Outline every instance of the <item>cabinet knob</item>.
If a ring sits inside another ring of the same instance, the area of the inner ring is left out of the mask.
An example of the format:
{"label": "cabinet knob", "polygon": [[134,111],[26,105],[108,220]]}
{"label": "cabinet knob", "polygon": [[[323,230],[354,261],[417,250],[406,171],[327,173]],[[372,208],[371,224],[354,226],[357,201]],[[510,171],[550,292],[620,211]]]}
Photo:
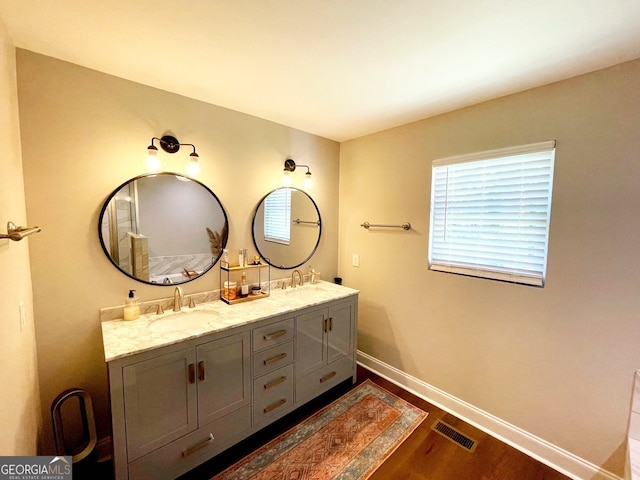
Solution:
{"label": "cabinet knob", "polygon": [[198,377],[199,381],[204,381],[205,379],[205,368],[204,361],[200,361],[198,364]]}
{"label": "cabinet knob", "polygon": [[268,406],[263,409],[264,413],[268,413],[285,404],[287,399],[283,398]]}
{"label": "cabinet knob", "polygon": [[264,384],[264,389],[267,390],[276,386],[277,385],[279,385],[287,379],[286,375],[281,377],[277,378],[276,378]]}
{"label": "cabinet knob", "polygon": [[198,444],[183,451],[182,452],[182,457],[186,457],[194,453],[210,444],[210,443],[214,441],[214,434],[210,433],[208,438],[202,442]]}
{"label": "cabinet knob", "polygon": [[275,363],[286,358],[288,353],[284,352],[264,360],[263,362],[265,366],[268,365]]}
{"label": "cabinet knob", "polygon": [[264,389],[267,390],[276,386],[286,381],[287,377],[286,376],[282,376],[280,377],[272,380],[264,384]]}
{"label": "cabinet knob", "polygon": [[337,373],[338,372],[334,371],[327,374],[320,378],[320,383],[323,383],[329,380],[334,377]]}
{"label": "cabinet knob", "polygon": [[288,330],[283,329],[270,334],[264,335],[263,338],[266,341],[272,340],[282,336],[286,334]]}
{"label": "cabinet knob", "polygon": [[195,365],[192,363],[191,362],[188,366],[188,380],[190,384],[194,384],[195,382]]}
{"label": "cabinet knob", "polygon": [[333,319],[334,318],[330,317],[324,320],[324,332],[327,333],[331,331],[332,331],[333,321]]}

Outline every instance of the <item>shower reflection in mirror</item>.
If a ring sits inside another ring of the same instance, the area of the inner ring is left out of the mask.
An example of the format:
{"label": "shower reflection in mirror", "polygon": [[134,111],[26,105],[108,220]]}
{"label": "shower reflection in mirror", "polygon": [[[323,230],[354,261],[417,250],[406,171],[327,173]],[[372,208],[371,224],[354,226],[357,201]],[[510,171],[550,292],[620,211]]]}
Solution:
{"label": "shower reflection in mirror", "polygon": [[126,275],[143,282],[154,284],[168,284],[183,283],[198,277],[214,266],[226,244],[228,233],[228,225],[225,211],[214,193],[201,183],[180,175],[165,173],[136,177],[117,188],[106,201],[100,219],[99,232],[103,249],[113,264]]}

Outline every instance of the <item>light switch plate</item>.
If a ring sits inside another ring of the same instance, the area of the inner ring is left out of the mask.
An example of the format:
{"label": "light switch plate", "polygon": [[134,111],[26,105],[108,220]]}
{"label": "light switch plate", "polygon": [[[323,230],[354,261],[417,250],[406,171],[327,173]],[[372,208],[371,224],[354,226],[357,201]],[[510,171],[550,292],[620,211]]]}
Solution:
{"label": "light switch plate", "polygon": [[352,257],[352,265],[355,267],[359,267],[360,265],[360,258],[359,254],[353,254]]}

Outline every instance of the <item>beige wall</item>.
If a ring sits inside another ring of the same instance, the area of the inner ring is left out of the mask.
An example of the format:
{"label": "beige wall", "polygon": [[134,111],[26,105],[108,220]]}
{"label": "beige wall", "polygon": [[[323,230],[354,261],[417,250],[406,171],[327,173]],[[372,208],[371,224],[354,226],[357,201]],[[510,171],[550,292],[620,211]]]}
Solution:
{"label": "beige wall", "polygon": [[[40,240],[36,234],[20,241],[0,240],[0,330],[0,456],[11,455],[33,455],[37,453],[38,433],[41,429],[40,407],[33,314],[33,306],[29,254],[29,244]],[[0,233],[6,233],[7,222],[11,221],[21,226],[27,225],[20,142],[16,78],[15,49],[0,18]],[[21,329],[19,305],[24,302],[25,321]]]}
{"label": "beige wall", "polygon": [[[143,171],[145,148],[151,138],[171,129],[181,141],[196,144],[202,159],[202,181],[219,195],[230,217],[230,248],[251,247],[251,215],[258,199],[278,185],[285,157],[310,165],[316,181],[312,192],[323,216],[323,240],[310,265],[322,271],[325,280],[340,272],[347,285],[361,289],[359,349],[508,422],[615,473],[623,473],[618,454],[624,438],[633,372],[640,364],[640,270],[639,266],[640,153],[640,61],[634,62],[362,138],[339,144],[276,124],[136,84],[19,49],[18,70],[22,151],[29,223],[43,226],[43,232],[20,244],[0,243],[1,271],[26,272],[11,277],[11,297],[0,306],[1,319],[14,329],[18,324],[17,301],[31,305],[26,245],[30,251],[43,418],[47,419],[51,399],[63,389],[76,386],[88,389],[94,398],[100,436],[108,434],[106,379],[97,309],[121,303],[128,289],[136,288],[143,301],[169,296],[170,289],[139,284],[118,273],[103,255],[96,235],[100,205],[115,186]],[[557,139],[556,164],[547,285],[541,289],[432,272],[426,269],[431,159],[550,139]],[[22,201],[19,139],[11,123],[17,121],[16,95],[11,93],[12,53],[5,41],[2,52],[0,94],[8,99],[9,111],[0,115],[1,135],[9,135],[10,155],[2,157],[0,213],[26,223]],[[24,365],[35,367],[32,338],[18,354],[1,348],[3,377],[20,365],[20,377],[15,376],[22,414],[2,408],[3,450],[10,436],[11,452],[28,451],[17,432],[37,430],[37,388],[34,375],[24,375]],[[382,223],[412,222],[413,231],[367,231],[359,226],[365,220]],[[219,288],[216,269],[184,287],[187,293]],[[52,449],[49,420],[44,422],[45,451]],[[351,267],[351,254],[360,253],[361,267]],[[14,333],[8,346],[14,348],[25,335]],[[338,251],[338,192],[340,196],[340,243]],[[272,270],[275,277],[290,273]]]}
{"label": "beige wall", "polygon": [[[619,449],[625,436],[633,372],[640,364],[640,60],[343,143],[340,162],[340,272],[347,285],[360,289],[359,349],[452,395],[617,474],[622,474]],[[553,139],[557,142],[547,281],[543,289],[429,271],[427,267],[431,161],[442,157]],[[364,221],[383,223],[412,222],[413,231],[367,231],[358,226]],[[351,254],[360,253],[361,267],[351,267]]]}
{"label": "beige wall", "polygon": [[[101,307],[123,304],[128,289],[135,288],[142,301],[172,296],[172,288],[146,285],[130,280],[111,265],[102,252],[98,237],[98,216],[104,200],[122,182],[144,172],[146,148],[153,136],[160,136],[169,129],[183,142],[195,144],[201,159],[201,181],[215,192],[225,207],[230,221],[229,248],[248,248],[252,256],[251,221],[256,203],[268,192],[279,185],[284,162],[288,156],[310,166],[316,181],[311,193],[318,205],[324,220],[323,237],[318,251],[309,264],[331,277],[337,272],[338,173],[339,147],[337,143],[266,121],[123,80],[23,50],[18,50],[18,80],[27,208],[31,222],[42,226],[44,232],[30,245],[43,412],[47,411],[54,396],[66,387],[86,388],[93,396],[100,437],[109,433],[106,372],[98,314]],[[217,266],[202,277],[183,286],[185,293],[219,289],[219,271]],[[272,269],[272,278],[288,276],[292,272]],[[45,428],[45,447],[51,447],[50,428]],[[166,160],[177,163],[177,153]]]}

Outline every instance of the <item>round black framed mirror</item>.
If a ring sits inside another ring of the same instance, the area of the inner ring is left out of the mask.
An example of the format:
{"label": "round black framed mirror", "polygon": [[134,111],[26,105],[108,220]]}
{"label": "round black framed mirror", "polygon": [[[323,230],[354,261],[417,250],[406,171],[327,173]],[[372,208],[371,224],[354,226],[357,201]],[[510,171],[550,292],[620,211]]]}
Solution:
{"label": "round black framed mirror", "polygon": [[296,188],[288,187],[282,187],[272,191],[263,197],[256,208],[253,219],[252,228],[253,242],[259,254],[271,265],[276,268],[285,269],[297,268],[311,258],[315,252],[320,242],[322,227],[319,209],[314,200],[305,192]]}
{"label": "round black framed mirror", "polygon": [[113,265],[126,275],[140,282],[155,285],[175,285],[194,280],[212,268],[219,259],[228,239],[228,221],[226,212],[215,193],[198,181],[179,174],[165,172],[154,174],[146,174],[128,180],[115,189],[105,201],[100,214],[98,228],[102,249]]}

